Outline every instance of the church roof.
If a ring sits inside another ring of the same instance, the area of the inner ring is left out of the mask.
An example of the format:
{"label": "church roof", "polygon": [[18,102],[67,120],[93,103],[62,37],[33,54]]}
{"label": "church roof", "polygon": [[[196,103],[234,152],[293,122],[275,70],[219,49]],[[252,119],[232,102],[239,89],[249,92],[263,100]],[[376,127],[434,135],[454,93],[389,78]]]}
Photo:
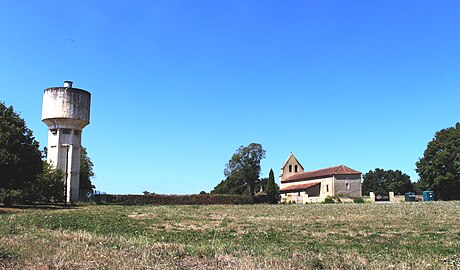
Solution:
{"label": "church roof", "polygon": [[281,168],[281,170],[283,170],[291,158],[291,157],[295,159],[295,161],[299,164],[303,171],[304,169],[304,168],[294,155],[291,153],[293,152],[291,152],[287,159]]}
{"label": "church roof", "polygon": [[280,192],[284,191],[288,191],[303,190],[316,185],[321,184],[318,182],[314,182],[310,183],[307,183],[303,184],[293,185],[286,187],[282,188],[279,190]]}
{"label": "church roof", "polygon": [[296,173],[286,178],[283,182],[293,182],[301,180],[309,180],[327,177],[335,175],[361,175],[361,172],[352,169],[348,167],[343,165],[338,165],[340,166],[336,166],[318,170],[313,171]]}

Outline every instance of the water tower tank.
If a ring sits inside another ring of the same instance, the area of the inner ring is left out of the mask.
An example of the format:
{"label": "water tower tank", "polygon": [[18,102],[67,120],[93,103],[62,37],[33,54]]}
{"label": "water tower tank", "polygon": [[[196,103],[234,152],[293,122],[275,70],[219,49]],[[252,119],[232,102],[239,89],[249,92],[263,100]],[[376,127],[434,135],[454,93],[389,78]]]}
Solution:
{"label": "water tower tank", "polygon": [[52,87],[44,90],[42,114],[42,121],[47,125],[49,130],[48,135],[47,160],[55,167],[62,170],[65,174],[66,190],[66,202],[78,201],[79,195],[79,182],[80,164],[81,142],[82,130],[90,121],[90,104],[91,94],[87,91],[82,89],[74,88],[71,81],[65,81],[63,87]]}
{"label": "water tower tank", "polygon": [[90,104],[91,94],[85,90],[71,87],[73,83],[69,81],[64,81],[64,87],[52,87],[44,90],[42,121],[50,127],[54,125],[58,128],[62,126],[81,130],[87,125],[89,124],[90,118]]}

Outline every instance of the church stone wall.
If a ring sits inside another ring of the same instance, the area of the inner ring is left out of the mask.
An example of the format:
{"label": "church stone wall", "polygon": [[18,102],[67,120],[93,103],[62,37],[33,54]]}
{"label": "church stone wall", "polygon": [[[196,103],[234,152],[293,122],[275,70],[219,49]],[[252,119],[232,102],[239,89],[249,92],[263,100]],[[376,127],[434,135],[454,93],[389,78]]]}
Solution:
{"label": "church stone wall", "polygon": [[334,191],[335,195],[348,195],[352,197],[361,197],[361,179],[360,175],[337,175],[335,176],[334,177]]}

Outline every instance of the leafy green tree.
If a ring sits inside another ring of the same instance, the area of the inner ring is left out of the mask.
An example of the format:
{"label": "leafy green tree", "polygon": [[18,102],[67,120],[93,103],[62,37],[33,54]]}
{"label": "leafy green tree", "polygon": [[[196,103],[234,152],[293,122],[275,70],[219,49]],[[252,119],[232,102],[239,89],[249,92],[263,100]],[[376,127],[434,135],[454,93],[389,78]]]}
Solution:
{"label": "leafy green tree", "polygon": [[278,200],[277,192],[274,174],[273,170],[271,169],[269,173],[269,177],[267,183],[266,190],[268,198],[271,204],[272,203],[276,203]]}
{"label": "leafy green tree", "polygon": [[255,191],[255,183],[259,178],[261,169],[260,164],[261,160],[265,157],[265,150],[263,149],[261,144],[252,143],[247,146],[240,146],[236,153],[232,157],[227,164],[223,174],[228,177],[235,177],[243,180],[249,187],[249,195],[253,198]]}
{"label": "leafy green tree", "polygon": [[211,194],[238,194],[242,195],[243,194],[249,194],[249,190],[247,185],[244,180],[244,179],[238,176],[230,176],[223,180],[211,191]]}
{"label": "leafy green tree", "polygon": [[252,143],[247,146],[240,146],[226,165],[224,172],[226,179],[221,181],[214,189],[211,193],[226,193],[245,194],[246,192],[252,197],[254,196],[256,183],[259,179],[260,171],[260,162],[265,156],[265,150],[263,150],[262,145],[256,143]]}
{"label": "leafy green tree", "polygon": [[41,153],[39,149],[39,144],[33,136],[33,132],[27,127],[25,122],[14,110],[12,106],[8,107],[0,101],[0,189],[5,190],[23,190],[31,184],[42,171],[42,166]]}
{"label": "leafy green tree", "polygon": [[446,128],[436,132],[434,139],[429,142],[423,156],[419,160],[416,164],[416,172],[419,174],[420,178],[418,185],[421,190],[431,190],[435,191],[435,196],[440,199],[445,200],[451,200],[460,199],[460,123],[457,123],[455,127]]}
{"label": "leafy green tree", "polygon": [[362,188],[363,194],[367,195],[371,192],[382,195],[387,195],[391,191],[396,192],[394,193],[400,195],[413,190],[413,185],[410,180],[410,176],[404,173],[399,170],[384,170],[377,167],[374,171],[370,171],[363,175],[363,181]]}
{"label": "leafy green tree", "polygon": [[226,194],[231,192],[228,192],[227,185],[226,181],[227,179],[223,180],[220,181],[218,185],[215,186],[213,190],[210,191],[210,194]]}
{"label": "leafy green tree", "polygon": [[38,176],[36,180],[32,182],[30,188],[27,188],[26,191],[30,200],[35,202],[48,203],[55,203],[64,202],[65,196],[65,183],[64,179],[65,175],[61,170],[53,168],[48,162],[44,161],[43,164],[43,172]]}
{"label": "leafy green tree", "polygon": [[93,168],[93,163],[89,157],[87,153],[87,152],[86,148],[82,147],[81,149],[80,168],[80,190],[84,190],[88,191],[93,189],[96,187],[92,184],[91,179],[94,175]]}
{"label": "leafy green tree", "polygon": [[[210,193],[213,194],[230,194],[249,195],[249,187],[242,178],[233,177],[229,177],[219,183]],[[256,181],[254,190],[259,191],[261,187],[266,191],[268,180],[268,178],[261,178]],[[279,191],[279,186],[275,183],[275,189]]]}

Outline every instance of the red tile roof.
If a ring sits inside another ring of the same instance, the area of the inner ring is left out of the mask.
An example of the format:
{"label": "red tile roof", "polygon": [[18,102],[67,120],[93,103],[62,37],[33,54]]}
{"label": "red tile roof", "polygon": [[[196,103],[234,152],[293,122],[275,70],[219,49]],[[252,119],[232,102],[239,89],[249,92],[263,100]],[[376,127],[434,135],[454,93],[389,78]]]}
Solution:
{"label": "red tile roof", "polygon": [[313,171],[297,173],[292,175],[288,177],[283,181],[281,182],[293,182],[301,180],[308,180],[322,178],[331,176],[336,175],[361,175],[361,172],[352,169],[348,167],[343,165],[342,165],[337,166]]}
{"label": "red tile roof", "polygon": [[310,187],[314,186],[321,183],[317,182],[313,182],[311,183],[301,184],[288,186],[288,187],[281,188],[280,191],[286,191],[301,190],[306,189]]}

